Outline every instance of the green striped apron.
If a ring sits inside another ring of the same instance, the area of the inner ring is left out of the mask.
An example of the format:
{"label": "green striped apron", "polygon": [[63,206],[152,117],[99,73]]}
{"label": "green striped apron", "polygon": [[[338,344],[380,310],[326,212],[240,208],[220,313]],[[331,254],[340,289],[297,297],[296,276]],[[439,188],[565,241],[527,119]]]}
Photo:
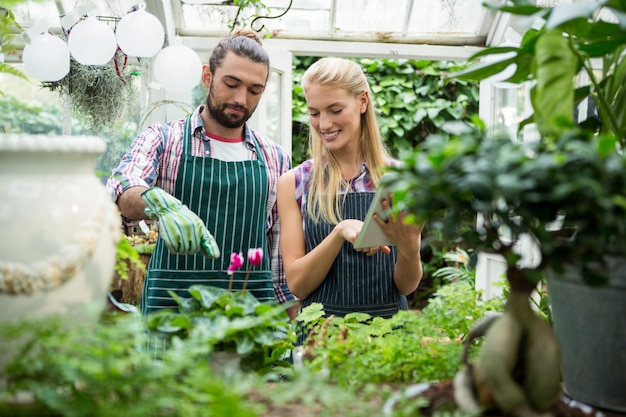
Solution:
{"label": "green striped apron", "polygon": [[164,308],[177,309],[178,305],[167,291],[172,291],[183,298],[189,298],[188,288],[192,285],[199,284],[228,288],[230,277],[227,272],[232,252],[243,253],[244,263],[242,268],[234,274],[232,290],[241,290],[248,267],[247,253],[249,248],[263,248],[264,255],[261,266],[252,268],[247,287],[261,302],[275,299],[269,260],[269,251],[266,232],[267,217],[266,206],[269,190],[266,167],[255,136],[252,136],[258,160],[225,161],[214,158],[191,156],[192,134],[189,116],[185,123],[181,161],[173,195],[204,221],[220,247],[221,257],[209,260],[201,254],[185,255],[170,253],[161,239],[157,240],[154,251],[151,257],[141,299],[141,308],[143,315]]}

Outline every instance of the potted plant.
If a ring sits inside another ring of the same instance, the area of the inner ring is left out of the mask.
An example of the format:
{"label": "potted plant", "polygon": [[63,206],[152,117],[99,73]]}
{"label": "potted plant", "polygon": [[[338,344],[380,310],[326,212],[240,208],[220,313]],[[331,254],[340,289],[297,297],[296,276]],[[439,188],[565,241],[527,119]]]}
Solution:
{"label": "potted plant", "polygon": [[[542,389],[555,395],[560,387],[553,383],[560,369],[566,393],[578,400],[592,405],[620,411],[626,410],[624,399],[623,311],[626,253],[626,160],[622,152],[626,139],[626,94],[626,60],[622,57],[626,44],[626,32],[620,24],[626,16],[626,0],[570,4],[543,9],[525,1],[513,1],[487,7],[527,18],[534,25],[524,32],[520,46],[486,48],[472,58],[497,57],[452,76],[480,82],[512,66],[516,69],[506,81],[514,83],[532,82],[531,101],[534,114],[523,123],[536,123],[542,139],[534,143],[520,143],[514,138],[489,136],[484,127],[448,126],[447,134],[429,137],[389,178],[395,189],[396,208],[410,211],[417,221],[427,221],[429,229],[440,230],[451,239],[458,238],[462,246],[502,255],[507,263],[507,279],[512,284],[508,304],[515,313],[510,313],[509,325],[493,324],[487,332],[485,343],[492,351],[475,364],[474,381],[486,385],[498,408],[513,414],[523,412],[525,406],[538,413],[549,399],[532,390],[540,381],[553,381]],[[544,275],[548,275],[549,292],[558,347],[550,341],[552,332],[530,316],[526,300],[529,292]],[[515,248],[521,235],[528,235],[537,245],[541,260],[530,265]],[[457,233],[459,218],[469,212],[479,219],[477,228]],[[577,106],[585,98],[596,106],[596,114],[574,120]],[[575,77],[581,70],[587,73],[591,84],[577,87]],[[533,334],[540,334],[544,345],[534,346],[524,343]],[[494,385],[504,380],[509,389],[505,394],[493,392]],[[495,357],[505,371],[479,369],[492,367]],[[568,326],[565,321],[568,315],[580,321]],[[579,303],[573,307],[564,307],[559,304],[566,301]],[[612,285],[618,293],[609,295],[608,285]],[[511,379],[513,372],[522,372],[524,376]],[[543,19],[543,24],[537,28],[536,19]],[[594,306],[595,299],[599,299],[601,307]],[[567,295],[559,293],[567,285]],[[613,309],[609,301],[618,301]],[[608,330],[608,334],[591,333]]]}
{"label": "potted plant", "polygon": [[212,352],[213,365],[216,369],[227,371],[231,368],[238,368],[245,371],[255,371],[262,374],[274,371],[276,367],[289,367],[289,353],[294,346],[296,335],[291,325],[286,311],[293,303],[260,302],[246,287],[252,267],[260,265],[263,255],[262,248],[249,249],[248,258],[248,267],[242,290],[231,291],[234,272],[243,266],[243,255],[236,253],[231,254],[231,264],[228,269],[231,278],[228,289],[205,285],[192,285],[188,291],[191,297],[187,298],[178,295],[172,291],[168,292],[178,303],[178,310],[161,310],[150,314],[147,318],[147,326],[148,330],[169,340],[174,338],[187,339],[193,335],[199,340],[203,340]]}
{"label": "potted plant", "polygon": [[63,100],[67,100],[76,114],[80,115],[89,128],[96,129],[111,126],[122,119],[125,114],[131,109],[137,95],[135,79],[141,69],[141,62],[133,62],[127,65],[128,58],[119,48],[112,59],[104,65],[84,65],[71,58],[69,73],[60,80],[52,82],[42,82],[42,87],[52,92],[57,92]]}

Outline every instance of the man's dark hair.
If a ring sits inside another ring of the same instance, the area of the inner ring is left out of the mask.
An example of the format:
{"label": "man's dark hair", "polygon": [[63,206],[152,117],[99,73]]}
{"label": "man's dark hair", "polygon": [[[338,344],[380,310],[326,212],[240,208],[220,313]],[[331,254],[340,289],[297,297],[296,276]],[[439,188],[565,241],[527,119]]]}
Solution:
{"label": "man's dark hair", "polygon": [[231,33],[228,37],[221,39],[213,51],[209,59],[209,67],[212,74],[214,74],[216,69],[220,67],[226,55],[229,51],[246,58],[254,62],[266,64],[269,73],[269,57],[266,51],[263,49],[261,40],[256,33],[248,29],[237,29]]}

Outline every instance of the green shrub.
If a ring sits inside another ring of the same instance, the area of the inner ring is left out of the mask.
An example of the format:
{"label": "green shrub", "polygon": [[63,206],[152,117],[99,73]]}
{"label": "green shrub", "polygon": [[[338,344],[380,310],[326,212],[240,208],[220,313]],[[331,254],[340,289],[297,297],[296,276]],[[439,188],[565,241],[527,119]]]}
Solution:
{"label": "green shrub", "polygon": [[342,318],[336,317],[325,318],[322,305],[318,303],[305,308],[298,318],[311,332],[302,350],[305,366],[313,370],[327,372],[329,379],[341,386],[362,387],[370,383],[387,383],[426,382],[451,379],[459,369],[463,349],[462,340],[474,322],[484,316],[487,311],[502,311],[504,300],[496,299],[486,302],[480,302],[480,294],[466,282],[450,283],[441,288],[423,311],[401,311],[389,319],[373,318],[363,313],[351,313]]}

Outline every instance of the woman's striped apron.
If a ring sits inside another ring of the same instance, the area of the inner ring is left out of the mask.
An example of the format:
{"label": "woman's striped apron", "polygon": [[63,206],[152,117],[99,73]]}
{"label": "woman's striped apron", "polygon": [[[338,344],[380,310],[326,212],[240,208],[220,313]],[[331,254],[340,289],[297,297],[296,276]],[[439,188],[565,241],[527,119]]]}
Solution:
{"label": "woman's striped apron", "polygon": [[[340,251],[325,279],[318,288],[302,301],[302,309],[314,302],[323,304],[326,315],[343,316],[352,312],[363,312],[375,317],[389,318],[400,310],[408,310],[408,303],[406,297],[398,292],[393,279],[398,249],[392,245],[390,254],[384,254],[379,251],[374,255],[369,257],[355,250],[350,242],[345,241]],[[342,211],[342,218],[364,220],[375,193],[371,192],[346,193]],[[307,254],[331,233],[334,226],[321,220],[316,224],[306,215],[304,221],[306,248]]]}
{"label": "woman's striped apron", "polygon": [[181,163],[173,195],[203,220],[219,245],[221,256],[216,259],[208,259],[201,254],[185,255],[170,253],[161,239],[157,240],[154,252],[151,257],[141,299],[141,309],[143,314],[166,308],[175,309],[179,306],[168,293],[168,289],[182,297],[189,298],[188,288],[192,285],[199,284],[228,288],[230,276],[226,273],[232,252],[243,253],[244,263],[242,268],[234,274],[233,290],[241,289],[248,268],[247,253],[249,248],[262,248],[265,254],[261,266],[252,268],[247,287],[261,302],[275,299],[270,266],[266,231],[267,217],[268,180],[265,163],[254,135],[253,140],[259,159],[233,162],[191,155],[191,142],[193,134],[190,127],[190,119],[186,118]]}

